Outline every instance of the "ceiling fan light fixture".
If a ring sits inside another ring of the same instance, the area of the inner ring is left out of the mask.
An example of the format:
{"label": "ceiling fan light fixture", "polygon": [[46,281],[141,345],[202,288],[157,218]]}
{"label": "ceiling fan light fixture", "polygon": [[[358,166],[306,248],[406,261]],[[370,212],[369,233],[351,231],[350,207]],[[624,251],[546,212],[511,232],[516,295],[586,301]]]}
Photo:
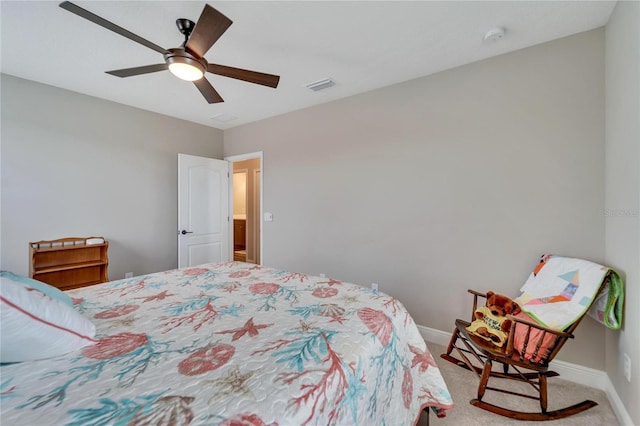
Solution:
{"label": "ceiling fan light fixture", "polygon": [[170,72],[180,79],[187,81],[195,81],[200,79],[203,77],[205,70],[203,65],[199,62],[187,57],[177,56],[173,56],[167,59],[168,67]]}

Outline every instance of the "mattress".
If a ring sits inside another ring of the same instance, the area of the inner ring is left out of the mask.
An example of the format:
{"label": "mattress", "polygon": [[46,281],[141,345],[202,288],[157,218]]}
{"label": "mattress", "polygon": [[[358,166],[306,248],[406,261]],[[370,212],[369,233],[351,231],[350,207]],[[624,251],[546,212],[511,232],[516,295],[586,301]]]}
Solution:
{"label": "mattress", "polygon": [[230,262],[166,271],[69,291],[76,309],[96,324],[97,343],[55,358],[0,366],[1,423],[19,425],[47,424],[94,425],[187,424],[210,425],[415,425],[422,409],[433,407],[441,414],[454,405],[439,370],[409,313],[399,301],[381,292],[341,281],[238,262]]}

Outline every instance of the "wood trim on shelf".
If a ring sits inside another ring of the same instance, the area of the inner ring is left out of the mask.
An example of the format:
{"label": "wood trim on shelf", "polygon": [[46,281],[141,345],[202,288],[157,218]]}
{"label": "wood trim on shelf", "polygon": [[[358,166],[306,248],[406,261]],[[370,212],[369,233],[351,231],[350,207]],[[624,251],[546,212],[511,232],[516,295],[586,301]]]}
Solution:
{"label": "wood trim on shelf", "polygon": [[86,262],[71,263],[57,266],[37,268],[35,270],[33,273],[34,275],[51,273],[54,272],[68,270],[84,268],[89,267],[106,265],[107,263],[104,261],[88,261]]}

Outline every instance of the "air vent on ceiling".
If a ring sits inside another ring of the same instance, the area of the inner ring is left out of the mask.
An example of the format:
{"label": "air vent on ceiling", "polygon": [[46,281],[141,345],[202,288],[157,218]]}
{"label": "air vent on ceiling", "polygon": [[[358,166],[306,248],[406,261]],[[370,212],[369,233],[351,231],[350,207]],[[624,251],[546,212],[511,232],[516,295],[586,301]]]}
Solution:
{"label": "air vent on ceiling", "polygon": [[215,116],[211,117],[211,119],[219,122],[224,123],[232,121],[237,119],[238,117],[232,115],[230,114],[222,113]]}
{"label": "air vent on ceiling", "polygon": [[330,78],[326,78],[321,80],[320,80],[307,84],[308,85],[304,86],[313,91],[318,91],[332,87],[336,85],[335,81],[334,81]]}

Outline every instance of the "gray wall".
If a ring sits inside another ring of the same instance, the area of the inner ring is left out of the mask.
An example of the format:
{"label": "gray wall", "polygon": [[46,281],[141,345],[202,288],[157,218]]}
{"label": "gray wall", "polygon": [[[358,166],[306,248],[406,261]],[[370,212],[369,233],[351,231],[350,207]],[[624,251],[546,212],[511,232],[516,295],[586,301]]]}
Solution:
{"label": "gray wall", "polygon": [[[404,303],[418,324],[451,331],[454,319],[471,315],[467,288],[501,292],[515,296],[542,253],[549,252],[604,262],[604,29],[599,29],[367,93],[228,130],[224,134],[225,156],[264,151],[264,211],[273,213],[275,221],[263,223],[263,264],[329,276],[366,285],[372,282]],[[588,318],[578,330],[577,339],[563,348],[560,359],[604,370],[604,328]]]}
{"label": "gray wall", "polygon": [[222,159],[223,134],[220,130],[141,110],[2,74],[1,147],[1,267],[22,274],[28,274],[28,242],[72,236],[102,235],[109,240],[109,279],[123,278],[125,271],[140,274],[169,269],[177,266],[176,234],[177,230],[177,152]]}
{"label": "gray wall", "polygon": [[[626,292],[625,320],[621,332],[607,331],[606,370],[633,423],[640,426],[640,306],[640,91],[640,2],[618,2],[606,28],[606,204],[606,249],[605,254],[607,262],[621,271],[626,277]],[[627,353],[632,361],[632,374],[631,383],[627,382],[623,374],[623,353]]]}

